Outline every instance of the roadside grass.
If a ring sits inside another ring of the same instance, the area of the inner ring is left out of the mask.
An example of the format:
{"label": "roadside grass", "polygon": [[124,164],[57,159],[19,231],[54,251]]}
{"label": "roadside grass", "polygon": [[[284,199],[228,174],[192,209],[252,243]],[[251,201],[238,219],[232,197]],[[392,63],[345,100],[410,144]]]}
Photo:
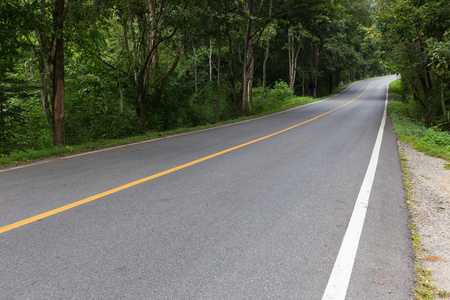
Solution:
{"label": "roadside grass", "polygon": [[221,126],[246,120],[253,119],[288,109],[329,98],[344,90],[348,85],[336,89],[333,94],[323,97],[314,99],[311,97],[302,97],[294,96],[287,99],[268,109],[251,115],[229,120],[225,120],[217,123],[194,127],[186,128],[179,128],[172,130],[159,132],[149,131],[142,135],[129,137],[118,139],[111,139],[99,140],[77,145],[70,145],[63,147],[52,147],[37,150],[33,149],[16,150],[6,155],[0,154],[0,167],[4,167],[13,165],[26,163],[37,160],[52,157],[62,156],[77,153],[92,151],[105,148],[128,144],[141,142],[158,138],[162,138],[192,131],[202,130]]}
{"label": "roadside grass", "polygon": [[[401,88],[400,80],[396,80],[390,84],[390,89],[391,101],[388,107],[389,114],[393,122],[393,126],[399,140],[410,144],[414,148],[430,156],[437,157],[450,160],[450,134],[447,132],[443,132],[436,128],[428,128],[415,122],[408,118],[408,109],[407,105],[404,101],[404,93]],[[413,216],[411,215],[410,223],[411,231],[411,235],[415,257],[416,285],[413,289],[416,300],[427,300],[436,299],[436,297],[449,298],[450,293],[438,290],[436,286],[432,283],[432,272],[424,268],[421,264],[423,258],[424,252],[420,235],[417,231],[417,226]],[[412,207],[411,193],[412,183],[408,173],[406,163],[407,159],[400,153],[400,159],[403,172],[403,176],[408,207],[411,213]],[[450,163],[444,166],[450,169]]]}

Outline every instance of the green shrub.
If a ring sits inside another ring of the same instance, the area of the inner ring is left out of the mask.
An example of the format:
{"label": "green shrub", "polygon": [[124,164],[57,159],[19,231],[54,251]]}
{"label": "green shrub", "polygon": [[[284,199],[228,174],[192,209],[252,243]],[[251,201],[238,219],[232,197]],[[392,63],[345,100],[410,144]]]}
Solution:
{"label": "green shrub", "polygon": [[283,81],[278,81],[272,89],[270,89],[268,95],[271,100],[280,102],[285,101],[292,97],[293,95],[293,91],[292,91],[287,83]]}
{"label": "green shrub", "polygon": [[438,147],[442,147],[448,151],[450,151],[450,134],[447,132],[441,131],[439,128],[435,127],[430,127],[429,129],[428,127],[426,134],[422,139],[425,142]]}
{"label": "green shrub", "polygon": [[261,104],[261,99],[262,87],[257,87],[253,88],[253,102],[256,110],[252,113],[260,113],[266,111],[271,111],[285,106],[286,102],[292,99],[293,93],[288,84],[283,81],[279,81],[275,83],[274,88],[266,87],[263,101]]}

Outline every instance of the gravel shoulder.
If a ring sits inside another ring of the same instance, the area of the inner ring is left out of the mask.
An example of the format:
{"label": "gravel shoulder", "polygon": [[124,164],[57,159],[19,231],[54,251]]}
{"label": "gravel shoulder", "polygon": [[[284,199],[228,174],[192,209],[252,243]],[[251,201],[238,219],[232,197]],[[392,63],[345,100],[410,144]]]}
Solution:
{"label": "gravel shoulder", "polygon": [[413,149],[409,144],[399,142],[399,151],[405,159],[405,169],[411,181],[410,192],[412,218],[417,225],[417,232],[421,235],[423,256],[421,264],[424,268],[432,271],[432,277],[433,283],[440,291],[450,291],[450,170],[446,170],[444,167],[447,162],[443,159],[426,156],[426,155]]}

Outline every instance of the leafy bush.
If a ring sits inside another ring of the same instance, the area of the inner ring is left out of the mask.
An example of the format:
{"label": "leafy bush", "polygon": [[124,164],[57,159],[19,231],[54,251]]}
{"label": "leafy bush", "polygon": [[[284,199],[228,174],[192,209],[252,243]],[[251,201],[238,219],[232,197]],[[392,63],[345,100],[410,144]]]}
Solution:
{"label": "leafy bush", "polygon": [[279,81],[277,82],[276,82],[273,88],[269,90],[269,98],[271,98],[273,102],[274,101],[284,101],[288,99],[293,96],[293,91],[292,91],[287,83],[283,81]]}
{"label": "leafy bush", "polygon": [[256,109],[254,113],[260,113],[264,111],[271,111],[282,107],[292,98],[293,94],[292,90],[290,89],[288,84],[283,81],[277,81],[273,88],[268,87],[265,89],[265,93],[263,102],[261,107],[261,97],[262,89],[261,87],[257,87],[253,89],[253,99],[254,105]]}
{"label": "leafy bush", "polygon": [[425,142],[430,144],[435,145],[438,147],[442,147],[448,151],[450,151],[450,134],[447,132],[442,131],[438,128],[436,127],[430,127],[429,129],[428,127],[426,134],[422,139]]}

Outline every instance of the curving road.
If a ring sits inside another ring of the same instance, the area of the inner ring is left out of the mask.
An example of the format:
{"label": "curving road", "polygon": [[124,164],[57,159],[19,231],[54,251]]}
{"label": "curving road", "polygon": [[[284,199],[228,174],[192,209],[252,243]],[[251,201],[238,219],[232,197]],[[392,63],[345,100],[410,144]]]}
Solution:
{"label": "curving road", "polygon": [[387,84],[395,77],[385,77],[358,82],[333,98],[259,119],[192,133],[63,158],[45,160],[35,164],[0,170],[0,294],[2,299],[353,299],[411,299],[414,281],[413,256],[409,230],[409,214],[406,204],[396,139],[389,118],[383,120]]}

